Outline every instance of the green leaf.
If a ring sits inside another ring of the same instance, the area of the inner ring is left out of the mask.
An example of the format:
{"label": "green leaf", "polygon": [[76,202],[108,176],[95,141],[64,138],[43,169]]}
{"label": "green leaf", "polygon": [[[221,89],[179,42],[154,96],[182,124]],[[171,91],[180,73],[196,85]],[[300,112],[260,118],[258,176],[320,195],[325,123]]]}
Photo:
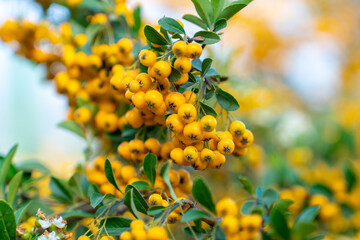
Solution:
{"label": "green leaf", "polygon": [[189,76],[189,80],[187,81],[194,83],[198,82],[197,81],[193,74],[189,72],[188,74]]}
{"label": "green leaf", "polygon": [[92,44],[92,42],[93,44],[96,37],[99,33],[102,30],[103,26],[102,24],[90,24],[87,28],[86,26],[85,32],[84,32],[87,37],[87,41]]}
{"label": "green leaf", "polygon": [[106,159],[105,164],[105,173],[106,177],[111,184],[118,190],[122,193],[123,193],[120,188],[114,175],[111,163],[108,159]]}
{"label": "green leaf", "polygon": [[212,7],[209,1],[210,0],[192,0],[193,3],[195,7],[196,11],[202,20],[209,26],[211,26],[211,21],[213,16]]}
{"label": "green leaf", "polygon": [[145,157],[143,163],[143,169],[145,174],[153,186],[155,182],[156,178],[156,172],[157,160],[157,156],[151,153],[147,153]]}
{"label": "green leaf", "polygon": [[263,194],[266,190],[267,189],[261,186],[258,186],[256,189],[256,194],[257,198],[260,198],[258,199],[262,198]]}
{"label": "green leaf", "polygon": [[208,30],[208,28],[206,24],[207,23],[203,21],[203,20],[196,16],[191,14],[185,14],[182,18],[196,25],[205,30]]}
{"label": "green leaf", "polygon": [[167,185],[169,189],[171,195],[175,201],[178,201],[177,197],[174,191],[170,182],[169,177],[170,162],[168,160],[162,167],[160,173],[164,181]]}
{"label": "green leaf", "polygon": [[248,177],[242,176],[241,175],[239,176],[238,177],[239,180],[243,186],[244,190],[245,190],[250,194],[252,195],[253,193],[253,187],[251,182]]}
{"label": "green leaf", "polygon": [[141,219],[141,218],[137,210],[134,200],[134,189],[131,189],[130,192],[130,208],[132,211],[132,212],[137,219]]}
{"label": "green leaf", "polygon": [[94,214],[78,209],[77,209],[75,210],[74,210],[61,214],[64,219],[73,218],[93,218],[94,216]]}
{"label": "green leaf", "polygon": [[154,221],[153,225],[162,225],[167,221],[168,215],[172,212],[181,205],[180,204],[178,201],[174,203],[166,207],[166,208],[162,215]]}
{"label": "green leaf", "polygon": [[146,190],[151,188],[151,187],[147,182],[143,181],[136,181],[130,184],[136,188],[136,189],[141,190]]}
{"label": "green leaf", "polygon": [[321,240],[325,238],[328,234],[328,233],[323,232],[321,233],[317,233],[316,236],[310,237],[306,239],[308,240]]}
{"label": "green leaf", "polygon": [[224,19],[228,20],[242,9],[248,5],[253,0],[238,0],[230,3],[230,5],[226,7],[222,10],[217,18],[217,20],[224,18]]}
{"label": "green leaf", "polygon": [[216,215],[215,204],[214,204],[210,190],[207,184],[203,178],[199,176],[194,180],[193,185],[192,193],[194,198],[203,206],[211,212]]}
{"label": "green leaf", "polygon": [[100,226],[104,226],[105,230],[104,228],[101,234],[106,234],[114,236],[120,236],[122,232],[126,231],[130,231],[130,225],[132,221],[132,219],[130,219],[122,217],[108,217],[110,218],[102,219],[100,222]]}
{"label": "green leaf", "polygon": [[163,206],[154,206],[150,208],[149,208],[147,212],[148,215],[150,216],[154,216],[162,214],[165,210],[165,207]]}
{"label": "green leaf", "polygon": [[[131,196],[132,198],[134,203],[136,207],[136,210],[144,214],[147,214],[147,210],[149,209],[149,206],[145,199],[144,199],[134,186],[130,185],[127,185],[125,190],[124,203],[132,213],[135,216],[136,213],[133,212],[131,205]],[[130,195],[130,190],[133,189],[132,194],[133,195]]]}
{"label": "green leaf", "polygon": [[194,38],[195,41],[200,43],[203,44],[209,45],[214,44],[220,41],[220,37],[217,33],[209,31],[200,31],[195,33]]}
{"label": "green leaf", "polygon": [[285,240],[290,239],[290,231],[285,217],[283,213],[277,209],[273,209],[271,212],[270,217],[271,221],[271,225],[274,230],[278,236]]}
{"label": "green leaf", "polygon": [[246,215],[246,214],[250,214],[255,207],[256,206],[256,202],[254,200],[250,200],[248,201],[243,204],[242,205],[240,210],[241,214]]}
{"label": "green leaf", "polygon": [[200,117],[203,117],[205,115],[211,115],[215,117],[215,118],[217,117],[217,113],[215,109],[208,105],[204,103],[200,102],[200,106],[202,110],[201,112],[200,110]]}
{"label": "green leaf", "polygon": [[187,211],[186,211],[181,218],[180,222],[189,222],[204,218],[210,217],[210,215],[206,212],[199,210],[195,209],[191,209]]}
{"label": "green leaf", "polygon": [[10,205],[4,201],[0,199],[0,239],[3,240],[15,240],[16,238],[16,222],[14,212]]}
{"label": "green leaf", "polygon": [[228,111],[236,111],[240,107],[237,101],[232,95],[227,92],[223,91],[221,88],[217,88],[219,89],[216,89],[216,97],[219,104],[222,108]]}
{"label": "green leaf", "polygon": [[70,189],[68,185],[67,181],[53,177],[51,177],[50,182],[50,189],[53,196],[59,200],[63,201],[64,202],[68,202],[72,201],[72,196],[70,192]]}
{"label": "green leaf", "polygon": [[[215,88],[214,87],[210,87],[212,88],[206,90],[205,99],[208,100],[210,99],[214,96],[215,92]],[[216,114],[217,116],[217,113]]]}
{"label": "green leaf", "polygon": [[225,28],[227,26],[227,22],[226,19],[219,19],[215,24],[214,28],[214,32],[216,32],[220,31],[220,30]]}
{"label": "green leaf", "polygon": [[354,168],[349,164],[345,167],[344,171],[345,179],[346,179],[347,191],[350,192],[353,188],[355,185],[357,181],[357,177],[355,171],[354,173]]}
{"label": "green leaf", "polygon": [[84,131],[83,130],[79,124],[74,121],[64,121],[58,124],[58,126],[62,128],[66,129],[72,132],[85,139]]}
{"label": "green leaf", "polygon": [[171,69],[171,75],[170,73],[169,80],[170,82],[174,82],[181,78],[182,74],[177,69],[173,67],[171,67],[172,71]]}
{"label": "green leaf", "polygon": [[224,5],[224,0],[211,0],[211,4],[212,6],[214,19],[217,19],[217,17],[221,10],[223,9]]}
{"label": "green leaf", "polygon": [[108,193],[104,195],[100,194],[99,192],[93,191],[90,195],[90,205],[94,208],[96,208],[99,204],[103,202],[104,199],[114,199],[117,197],[113,195],[109,193]]}
{"label": "green leaf", "polygon": [[33,200],[31,200],[25,204],[20,208],[15,211],[16,224],[19,225],[22,220],[23,217],[27,211],[30,205],[32,204]]}
{"label": "green leaf", "polygon": [[4,199],[5,197],[4,191],[5,191],[6,178],[13,158],[16,152],[18,146],[16,143],[15,147],[14,145],[4,159],[1,167],[0,174],[0,199]]}
{"label": "green leaf", "polygon": [[314,220],[318,213],[320,209],[320,207],[318,206],[311,206],[313,207],[309,207],[302,211],[295,221],[294,225],[296,225],[302,223],[310,223]]}
{"label": "green leaf", "polygon": [[275,208],[281,211],[282,212],[286,210],[290,205],[294,203],[294,201],[287,199],[282,199],[275,203],[275,206],[272,208],[276,209]]}
{"label": "green leaf", "polygon": [[262,199],[267,205],[269,207],[277,201],[278,201],[280,197],[278,193],[278,192],[273,189],[267,189],[264,193]]}
{"label": "green leaf", "polygon": [[7,197],[7,201],[11,207],[13,204],[19,187],[23,176],[23,172],[21,171],[20,171],[13,177],[9,183],[8,188]]}
{"label": "green leaf", "polygon": [[185,30],[184,29],[175,19],[167,17],[162,17],[158,22],[161,27],[170,32],[175,33],[180,33],[185,34]]}
{"label": "green leaf", "polygon": [[203,60],[201,68],[201,74],[202,72],[201,76],[204,77],[207,73],[211,67],[211,65],[213,61],[212,59],[208,58],[207,58]]}
{"label": "green leaf", "polygon": [[22,171],[26,172],[30,172],[34,170],[39,170],[42,172],[47,174],[50,173],[50,169],[48,168],[40,162],[38,160],[34,159],[29,159],[27,160],[21,161],[15,164],[16,169]]}
{"label": "green leaf", "polygon": [[140,6],[136,6],[133,11],[134,19],[134,24],[133,29],[135,33],[138,33],[141,27],[141,10]]}
{"label": "green leaf", "polygon": [[144,33],[147,39],[148,40],[152,43],[160,45],[165,45],[169,44],[165,38],[155,29],[149,25],[146,25],[144,29]]}
{"label": "green leaf", "polygon": [[80,174],[78,173],[74,173],[71,177],[68,182],[69,187],[73,190],[71,191],[80,197],[80,198],[84,198],[85,196],[83,189],[81,185],[81,181]]}

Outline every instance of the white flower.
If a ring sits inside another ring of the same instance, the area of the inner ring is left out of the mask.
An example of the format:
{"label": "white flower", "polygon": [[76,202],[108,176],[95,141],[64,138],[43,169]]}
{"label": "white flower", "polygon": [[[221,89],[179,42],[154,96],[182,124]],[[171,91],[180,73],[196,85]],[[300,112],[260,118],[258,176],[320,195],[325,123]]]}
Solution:
{"label": "white flower", "polygon": [[57,237],[55,232],[54,231],[52,232],[49,234],[48,235],[46,231],[43,235],[39,236],[38,240],[59,240],[59,237]]}
{"label": "white flower", "polygon": [[52,224],[53,224],[58,228],[64,228],[66,224],[64,223],[66,223],[61,216],[59,218],[55,218],[52,220]]}
{"label": "white flower", "polygon": [[45,229],[49,228],[51,225],[50,221],[47,219],[45,220],[39,220],[39,222],[42,228]]}
{"label": "white flower", "polygon": [[48,236],[49,240],[59,240],[59,237],[56,236],[56,232],[52,231],[54,232],[51,232]]}

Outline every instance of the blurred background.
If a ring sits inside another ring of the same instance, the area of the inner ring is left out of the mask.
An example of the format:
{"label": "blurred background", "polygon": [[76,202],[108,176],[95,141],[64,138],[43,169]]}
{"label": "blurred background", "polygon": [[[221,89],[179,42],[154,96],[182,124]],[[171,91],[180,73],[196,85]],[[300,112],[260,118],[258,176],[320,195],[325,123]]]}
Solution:
{"label": "blurred background", "polygon": [[[214,67],[220,74],[230,77],[221,87],[232,93],[240,103],[240,109],[233,113],[234,117],[245,122],[247,127],[254,133],[255,139],[246,156],[241,158],[229,157],[226,164],[219,170],[191,173],[195,175],[207,175],[217,201],[222,196],[231,196],[242,201],[245,195],[238,179],[240,173],[250,178],[255,186],[271,186],[279,189],[282,198],[297,200],[290,210],[298,214],[303,206],[320,204],[323,208],[318,217],[326,223],[322,228],[337,237],[341,233],[353,237],[360,229],[360,166],[359,162],[360,140],[360,0],[351,0],[255,0],[230,20],[220,43],[206,49],[205,55],[214,58]],[[74,134],[56,126],[67,117],[68,108],[67,97],[57,93],[51,81],[46,81],[47,64],[37,64],[16,54],[13,49],[18,46],[0,42],[0,153],[5,153],[16,143],[20,143],[15,161],[35,158],[52,167],[57,175],[65,177],[71,175],[75,165],[84,160],[85,141]],[[0,0],[0,26],[8,19],[26,19],[34,23],[40,23],[44,20],[50,21],[55,28],[70,18],[69,9],[46,0]],[[153,25],[164,15],[179,19],[186,13],[196,13],[190,0],[175,1],[155,0],[128,0],[129,9],[141,4],[145,23]],[[187,33],[195,33],[197,28],[183,20]],[[92,4],[98,0],[83,0],[82,4]],[[46,16],[41,3],[48,8]]]}
{"label": "blurred background", "polygon": [[[316,141],[335,142],[350,132],[352,148],[348,144],[340,150],[342,158],[355,158],[360,119],[359,72],[360,67],[359,28],[360,2],[355,0],[275,0],[271,2],[264,0],[255,0],[244,10],[230,21],[220,44],[211,49],[207,54],[215,56],[217,69],[221,72],[231,75],[228,86],[240,101],[241,108],[237,114],[253,125],[257,142],[265,148],[287,149],[296,146],[318,148],[319,155],[324,156],[325,147],[320,144],[315,145]],[[0,42],[0,130],[0,152],[7,152],[14,143],[20,143],[17,159],[36,158],[56,166],[60,163],[71,169],[75,163],[82,160],[85,143],[73,134],[56,127],[66,117],[67,103],[64,97],[57,94],[50,82],[45,81],[45,68],[16,55],[10,47]],[[156,20],[165,15],[180,19],[184,13],[195,12],[190,0],[176,1],[128,1],[130,6],[141,5],[146,20],[153,24]],[[35,22],[42,21],[43,11],[39,3],[31,0],[1,0],[0,5],[0,24],[8,19],[23,18]],[[69,16],[68,9],[56,4],[51,4],[48,11],[48,20],[56,24],[66,21]],[[224,54],[224,58],[216,59],[218,51]],[[185,26],[190,29],[194,27],[184,21]]]}

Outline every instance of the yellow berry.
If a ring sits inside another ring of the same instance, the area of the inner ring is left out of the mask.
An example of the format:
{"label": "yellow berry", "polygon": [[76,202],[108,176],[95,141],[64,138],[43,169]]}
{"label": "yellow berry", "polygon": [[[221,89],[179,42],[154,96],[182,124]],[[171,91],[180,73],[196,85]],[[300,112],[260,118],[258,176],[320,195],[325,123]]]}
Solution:
{"label": "yellow berry", "polygon": [[201,56],[202,52],[202,47],[198,44],[193,42],[193,43],[188,44],[187,47],[187,51],[186,55],[187,57],[192,59],[199,58]]}
{"label": "yellow berry", "polygon": [[149,50],[142,50],[139,54],[139,59],[141,64],[147,67],[149,67],[153,66],[156,62],[156,55],[153,51]]}
{"label": "yellow berry", "polygon": [[180,40],[180,41],[175,42],[172,47],[172,50],[175,56],[180,57],[186,56],[187,46],[186,42]]}

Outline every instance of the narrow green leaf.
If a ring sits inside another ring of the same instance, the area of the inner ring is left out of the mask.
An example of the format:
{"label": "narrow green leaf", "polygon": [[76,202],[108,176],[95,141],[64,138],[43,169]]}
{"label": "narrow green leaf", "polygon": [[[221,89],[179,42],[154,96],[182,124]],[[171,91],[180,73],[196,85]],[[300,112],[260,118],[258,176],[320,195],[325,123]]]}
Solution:
{"label": "narrow green leaf", "polygon": [[21,171],[20,171],[13,177],[9,183],[8,188],[7,197],[7,201],[11,207],[13,204],[19,187],[23,176],[23,172]]}
{"label": "narrow green leaf", "polygon": [[318,213],[320,209],[320,207],[318,206],[311,206],[313,207],[309,207],[302,211],[295,221],[294,225],[296,225],[302,223],[310,223],[314,220]]}
{"label": "narrow green leaf", "polygon": [[224,6],[224,0],[211,0],[211,4],[212,6],[214,19],[217,19],[219,13],[220,13]]}
{"label": "narrow green leaf", "polygon": [[123,193],[120,188],[114,175],[111,163],[108,159],[106,159],[105,164],[105,173],[106,177],[111,184],[118,190],[122,193]]}
{"label": "narrow green leaf", "polygon": [[212,59],[208,58],[207,58],[203,60],[201,68],[201,74],[202,72],[201,76],[204,77],[207,73],[211,67],[211,65],[213,61]]}
{"label": "narrow green leaf", "polygon": [[217,33],[209,31],[200,31],[196,33],[195,32],[194,39],[195,41],[200,43],[203,44],[209,45],[214,44],[220,41],[220,37]]}
{"label": "narrow green leaf", "polygon": [[215,205],[212,198],[211,192],[207,184],[203,178],[199,176],[194,180],[193,185],[192,193],[194,198],[203,206],[211,212],[216,215]]}
{"label": "narrow green leaf", "polygon": [[161,214],[165,211],[165,207],[163,206],[154,206],[150,208],[149,208],[147,212],[148,215],[151,216],[155,216]]}
{"label": "narrow green leaf", "polygon": [[58,126],[62,128],[66,129],[72,132],[85,139],[84,131],[83,130],[80,126],[79,124],[74,121],[64,121],[58,124]]}
{"label": "narrow green leaf", "polygon": [[4,201],[0,199],[0,239],[3,240],[15,240],[16,238],[16,222],[14,212],[10,205]]}
{"label": "narrow green leaf", "polygon": [[22,220],[23,217],[27,211],[30,205],[32,204],[33,200],[31,200],[25,204],[20,208],[15,211],[16,224],[19,225]]}
{"label": "narrow green leaf", "polygon": [[215,117],[215,118],[217,117],[217,113],[215,109],[208,105],[204,103],[200,102],[200,106],[202,110],[200,112],[200,117],[203,117],[205,115],[211,115]]}
{"label": "narrow green leaf", "polygon": [[248,5],[253,0],[238,0],[230,3],[230,5],[226,7],[222,10],[217,18],[217,20],[223,18],[227,20],[228,20],[232,17],[242,9]]}
{"label": "narrow green leaf", "polygon": [[134,189],[131,189],[130,192],[130,206],[134,215],[137,219],[141,219],[141,218],[136,208],[136,206],[134,200],[134,193],[133,195]]}
{"label": "narrow green leaf", "polygon": [[155,222],[159,222],[158,223],[157,225],[162,225],[167,221],[168,215],[172,212],[181,205],[180,204],[178,201],[166,207],[165,211],[163,213]]}
{"label": "narrow green leaf", "polygon": [[30,172],[34,170],[39,170],[42,172],[47,174],[50,173],[50,169],[48,168],[43,164],[37,160],[35,159],[29,159],[27,160],[21,161],[15,164],[16,169],[19,170],[26,172]]}
{"label": "narrow green leaf", "polygon": [[253,187],[251,182],[249,178],[244,176],[240,176],[242,175],[238,176],[239,181],[242,183],[244,190],[246,190],[249,194],[253,194]]}
{"label": "narrow green leaf", "polygon": [[178,201],[177,197],[174,191],[170,182],[169,177],[170,162],[168,160],[162,167],[160,173],[160,174],[163,178],[164,181],[168,187],[171,195],[175,201]]}
{"label": "narrow green leaf", "polygon": [[202,20],[207,23],[208,26],[211,26],[211,19],[213,14],[212,13],[212,8],[210,3],[209,0],[192,0],[193,3],[195,7],[196,11]]}
{"label": "narrow green leaf", "polygon": [[70,192],[70,189],[68,185],[67,181],[53,177],[51,177],[50,182],[50,189],[53,196],[59,200],[66,202],[70,202],[72,200],[72,196]]}
{"label": "narrow green leaf", "polygon": [[145,157],[143,163],[143,169],[145,174],[153,186],[155,182],[156,178],[156,172],[157,160],[157,156],[151,153],[147,153]]}
{"label": "narrow green leaf", "polygon": [[206,212],[199,210],[195,209],[191,209],[187,211],[183,214],[183,215],[180,220],[182,222],[189,222],[204,218],[207,218],[211,216]]}
{"label": "narrow green leaf", "polygon": [[135,33],[138,33],[141,27],[141,10],[140,6],[136,6],[133,11],[134,19],[134,24],[133,29]]}
{"label": "narrow green leaf", "polygon": [[205,22],[200,18],[194,15],[190,14],[186,14],[183,16],[183,20],[184,19],[196,25],[205,30],[208,30],[208,26],[207,28],[206,22]]}
{"label": "narrow green leaf", "polygon": [[161,27],[170,32],[175,33],[180,33],[185,34],[185,30],[184,29],[180,24],[180,23],[175,20],[175,19],[167,17],[162,17],[158,22]]}
{"label": "narrow green leaf", "polygon": [[80,175],[79,173],[74,173],[70,178],[68,182],[69,187],[71,188],[73,192],[81,198],[84,198],[85,196],[84,192],[83,191],[83,187],[82,189]]}
{"label": "narrow green leaf", "polygon": [[1,167],[0,174],[0,199],[4,199],[5,197],[4,191],[5,191],[6,178],[13,158],[15,154],[18,147],[17,143],[15,146],[13,146],[7,155],[4,159]]}
{"label": "narrow green leaf", "polygon": [[133,214],[135,217],[135,213],[133,213],[131,206],[130,190],[133,189],[133,195],[132,193],[134,203],[136,207],[137,211],[138,211],[144,214],[147,214],[147,210],[149,209],[149,206],[147,202],[141,195],[135,187],[131,185],[127,185],[125,190],[124,203]]}
{"label": "narrow green leaf", "polygon": [[103,195],[98,192],[95,191],[90,194],[90,205],[94,208],[95,208],[106,199],[116,199],[116,196],[113,195],[108,193],[104,195]]}
{"label": "narrow green leaf", "polygon": [[155,29],[149,25],[146,25],[144,29],[144,33],[146,38],[152,43],[160,45],[165,45],[169,44],[165,38]]}
{"label": "narrow green leaf", "polygon": [[355,185],[357,181],[357,177],[353,167],[349,164],[345,167],[344,171],[345,179],[346,179],[347,191],[350,192],[353,188]]}
{"label": "narrow green leaf", "polygon": [[271,212],[270,218],[271,220],[271,225],[274,230],[278,236],[285,240],[291,239],[290,236],[290,230],[287,223],[286,219],[283,213],[277,209],[273,209]]}
{"label": "narrow green leaf", "polygon": [[224,109],[228,111],[236,111],[240,107],[238,102],[237,101],[232,95],[227,92],[223,91],[221,88],[217,88],[219,89],[216,89],[216,97],[220,106]]}
{"label": "narrow green leaf", "polygon": [[132,185],[138,190],[143,190],[150,189],[151,187],[147,182],[143,181],[136,181],[131,184]]}

